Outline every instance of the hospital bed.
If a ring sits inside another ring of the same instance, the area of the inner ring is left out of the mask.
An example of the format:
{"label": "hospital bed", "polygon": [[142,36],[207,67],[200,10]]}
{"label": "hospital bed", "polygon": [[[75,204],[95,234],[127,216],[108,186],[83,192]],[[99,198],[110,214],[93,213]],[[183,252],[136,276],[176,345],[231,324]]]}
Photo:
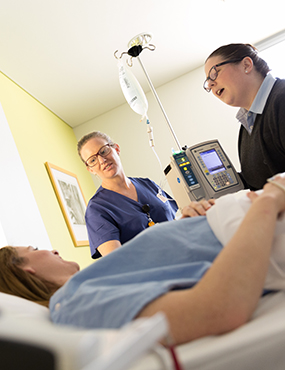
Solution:
{"label": "hospital bed", "polygon": [[[167,323],[163,315],[157,315],[153,318],[137,320],[123,328],[119,330],[83,330],[67,327],[57,326],[50,322],[48,309],[20,298],[0,293],[0,365],[2,370],[10,370],[18,368],[22,370],[93,370],[173,370],[173,360],[168,350],[159,345],[158,341],[167,333]],[[177,347],[176,352],[179,361],[182,365],[184,370],[216,370],[245,370],[249,369],[268,370],[285,370],[285,292],[272,293],[262,298],[250,322],[236,330],[224,335],[206,337]]]}

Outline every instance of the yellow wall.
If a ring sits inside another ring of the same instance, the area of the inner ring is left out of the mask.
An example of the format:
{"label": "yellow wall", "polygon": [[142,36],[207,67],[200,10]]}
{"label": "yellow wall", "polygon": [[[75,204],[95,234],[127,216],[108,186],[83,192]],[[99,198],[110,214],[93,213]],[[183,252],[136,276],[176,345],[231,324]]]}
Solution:
{"label": "yellow wall", "polygon": [[[30,184],[53,248],[58,250],[60,254],[64,259],[77,261],[82,268],[92,263],[88,246],[78,247],[74,246],[53,189],[47,172],[44,163],[49,162],[76,174],[87,202],[96,190],[91,177],[78,157],[76,150],[77,141],[72,129],[66,124],[4,75],[0,72],[0,100],[2,105]],[[19,183],[19,192],[22,189]]]}

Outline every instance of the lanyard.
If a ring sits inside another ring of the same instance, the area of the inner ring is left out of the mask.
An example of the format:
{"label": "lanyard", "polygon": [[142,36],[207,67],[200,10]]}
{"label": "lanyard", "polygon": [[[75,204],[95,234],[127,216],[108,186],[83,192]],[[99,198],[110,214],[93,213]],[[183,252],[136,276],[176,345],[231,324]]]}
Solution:
{"label": "lanyard", "polygon": [[142,206],[142,210],[145,214],[146,212],[146,214],[148,218],[148,225],[149,227],[155,225],[155,222],[151,219],[149,211],[150,211],[150,207],[149,204],[146,204]]}

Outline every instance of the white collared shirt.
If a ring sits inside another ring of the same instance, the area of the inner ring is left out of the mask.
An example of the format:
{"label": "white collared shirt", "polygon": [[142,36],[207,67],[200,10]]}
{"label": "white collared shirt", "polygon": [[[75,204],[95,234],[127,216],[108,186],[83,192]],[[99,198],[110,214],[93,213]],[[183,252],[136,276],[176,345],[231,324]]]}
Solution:
{"label": "white collared shirt", "polygon": [[237,113],[236,117],[240,123],[244,126],[247,131],[251,134],[254,124],[255,119],[257,114],[262,114],[268,97],[276,80],[270,73],[268,73],[261,85],[251,106],[249,110],[241,107]]}

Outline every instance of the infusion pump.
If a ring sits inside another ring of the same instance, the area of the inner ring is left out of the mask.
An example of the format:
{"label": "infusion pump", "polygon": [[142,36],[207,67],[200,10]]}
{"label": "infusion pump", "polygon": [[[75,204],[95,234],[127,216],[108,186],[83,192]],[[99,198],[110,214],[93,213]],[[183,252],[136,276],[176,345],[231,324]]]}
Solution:
{"label": "infusion pump", "polygon": [[201,143],[185,149],[172,155],[170,164],[165,168],[164,172],[171,189],[174,197],[180,209],[189,204],[190,201],[198,201],[202,199],[218,198],[224,194],[236,192],[244,188],[243,184],[238,174],[217,139],[205,142]]}

